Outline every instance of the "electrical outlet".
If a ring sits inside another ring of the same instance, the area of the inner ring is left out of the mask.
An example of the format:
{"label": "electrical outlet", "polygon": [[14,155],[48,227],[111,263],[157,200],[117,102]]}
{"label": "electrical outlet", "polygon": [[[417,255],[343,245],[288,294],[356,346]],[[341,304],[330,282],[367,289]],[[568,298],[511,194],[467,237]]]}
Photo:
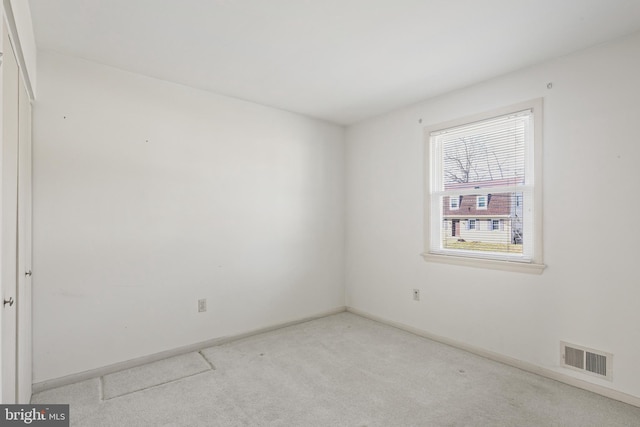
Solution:
{"label": "electrical outlet", "polygon": [[207,299],[199,299],[198,302],[198,312],[205,312],[207,311],[206,300]]}
{"label": "electrical outlet", "polygon": [[418,301],[420,301],[420,290],[418,289],[413,289],[413,300]]}

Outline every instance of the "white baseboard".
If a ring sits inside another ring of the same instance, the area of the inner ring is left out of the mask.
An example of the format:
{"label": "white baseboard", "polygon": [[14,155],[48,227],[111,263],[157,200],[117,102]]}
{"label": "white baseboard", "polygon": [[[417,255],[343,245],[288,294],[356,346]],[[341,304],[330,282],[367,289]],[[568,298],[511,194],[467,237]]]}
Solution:
{"label": "white baseboard", "polygon": [[346,311],[346,307],[342,306],[307,317],[287,322],[272,325],[231,336],[217,338],[169,350],[121,362],[98,368],[40,382],[33,384],[32,389],[33,393],[37,393],[43,391],[106,375],[112,373],[179,355],[201,350],[206,348],[223,344],[244,338],[298,324],[325,317]]}
{"label": "white baseboard", "polygon": [[477,355],[498,362],[569,385],[638,407],[640,407],[640,397],[631,395],[603,386],[586,381],[548,369],[523,361],[466,344],[458,341],[432,334],[426,331],[380,317],[352,307],[347,307],[347,311],[360,316],[433,340]]}

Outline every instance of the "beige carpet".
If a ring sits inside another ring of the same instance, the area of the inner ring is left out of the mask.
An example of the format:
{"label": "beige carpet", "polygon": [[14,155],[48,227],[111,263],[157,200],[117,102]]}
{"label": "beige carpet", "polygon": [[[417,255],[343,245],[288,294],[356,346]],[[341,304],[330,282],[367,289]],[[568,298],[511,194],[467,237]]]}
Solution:
{"label": "beige carpet", "polygon": [[482,358],[349,313],[336,315],[240,340],[131,370],[126,374],[114,374],[39,393],[33,397],[33,403],[69,403],[71,407],[71,425],[78,426],[437,426],[598,426],[640,426],[640,409]]}
{"label": "beige carpet", "polygon": [[165,384],[213,369],[212,365],[199,353],[194,352],[166,359],[141,366],[106,375],[102,377],[102,398],[105,400],[153,387]]}

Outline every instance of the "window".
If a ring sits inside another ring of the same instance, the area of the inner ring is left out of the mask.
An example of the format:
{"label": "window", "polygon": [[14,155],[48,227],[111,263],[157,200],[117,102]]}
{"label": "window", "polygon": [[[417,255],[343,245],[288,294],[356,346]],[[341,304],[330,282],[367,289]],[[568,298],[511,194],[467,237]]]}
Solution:
{"label": "window", "polygon": [[[543,269],[541,239],[542,233],[540,184],[541,174],[541,116],[542,100],[538,99],[496,111],[425,128],[426,145],[427,189],[425,209],[426,249],[425,260],[509,270],[540,273]],[[467,227],[453,234],[445,225],[454,221],[467,222]]]}
{"label": "window", "polygon": [[451,210],[455,210],[459,209],[459,200],[460,202],[459,196],[450,196],[449,201],[449,209]]}
{"label": "window", "polygon": [[487,196],[485,195],[481,195],[483,196],[477,196],[476,199],[476,208],[479,209],[487,209]]}

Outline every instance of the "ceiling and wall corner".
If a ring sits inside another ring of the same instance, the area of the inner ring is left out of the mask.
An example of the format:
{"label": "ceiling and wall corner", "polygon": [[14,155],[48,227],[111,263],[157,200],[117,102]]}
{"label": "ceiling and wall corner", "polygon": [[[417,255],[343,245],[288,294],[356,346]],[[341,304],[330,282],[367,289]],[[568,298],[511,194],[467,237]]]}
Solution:
{"label": "ceiling and wall corner", "polygon": [[116,67],[125,70],[214,92],[342,124],[351,124],[438,95],[640,30],[640,2],[636,0],[532,0],[528,1],[494,0],[480,2],[475,0],[346,0],[301,1],[297,0],[217,0],[158,1],[154,0],[30,0],[38,47]]}

